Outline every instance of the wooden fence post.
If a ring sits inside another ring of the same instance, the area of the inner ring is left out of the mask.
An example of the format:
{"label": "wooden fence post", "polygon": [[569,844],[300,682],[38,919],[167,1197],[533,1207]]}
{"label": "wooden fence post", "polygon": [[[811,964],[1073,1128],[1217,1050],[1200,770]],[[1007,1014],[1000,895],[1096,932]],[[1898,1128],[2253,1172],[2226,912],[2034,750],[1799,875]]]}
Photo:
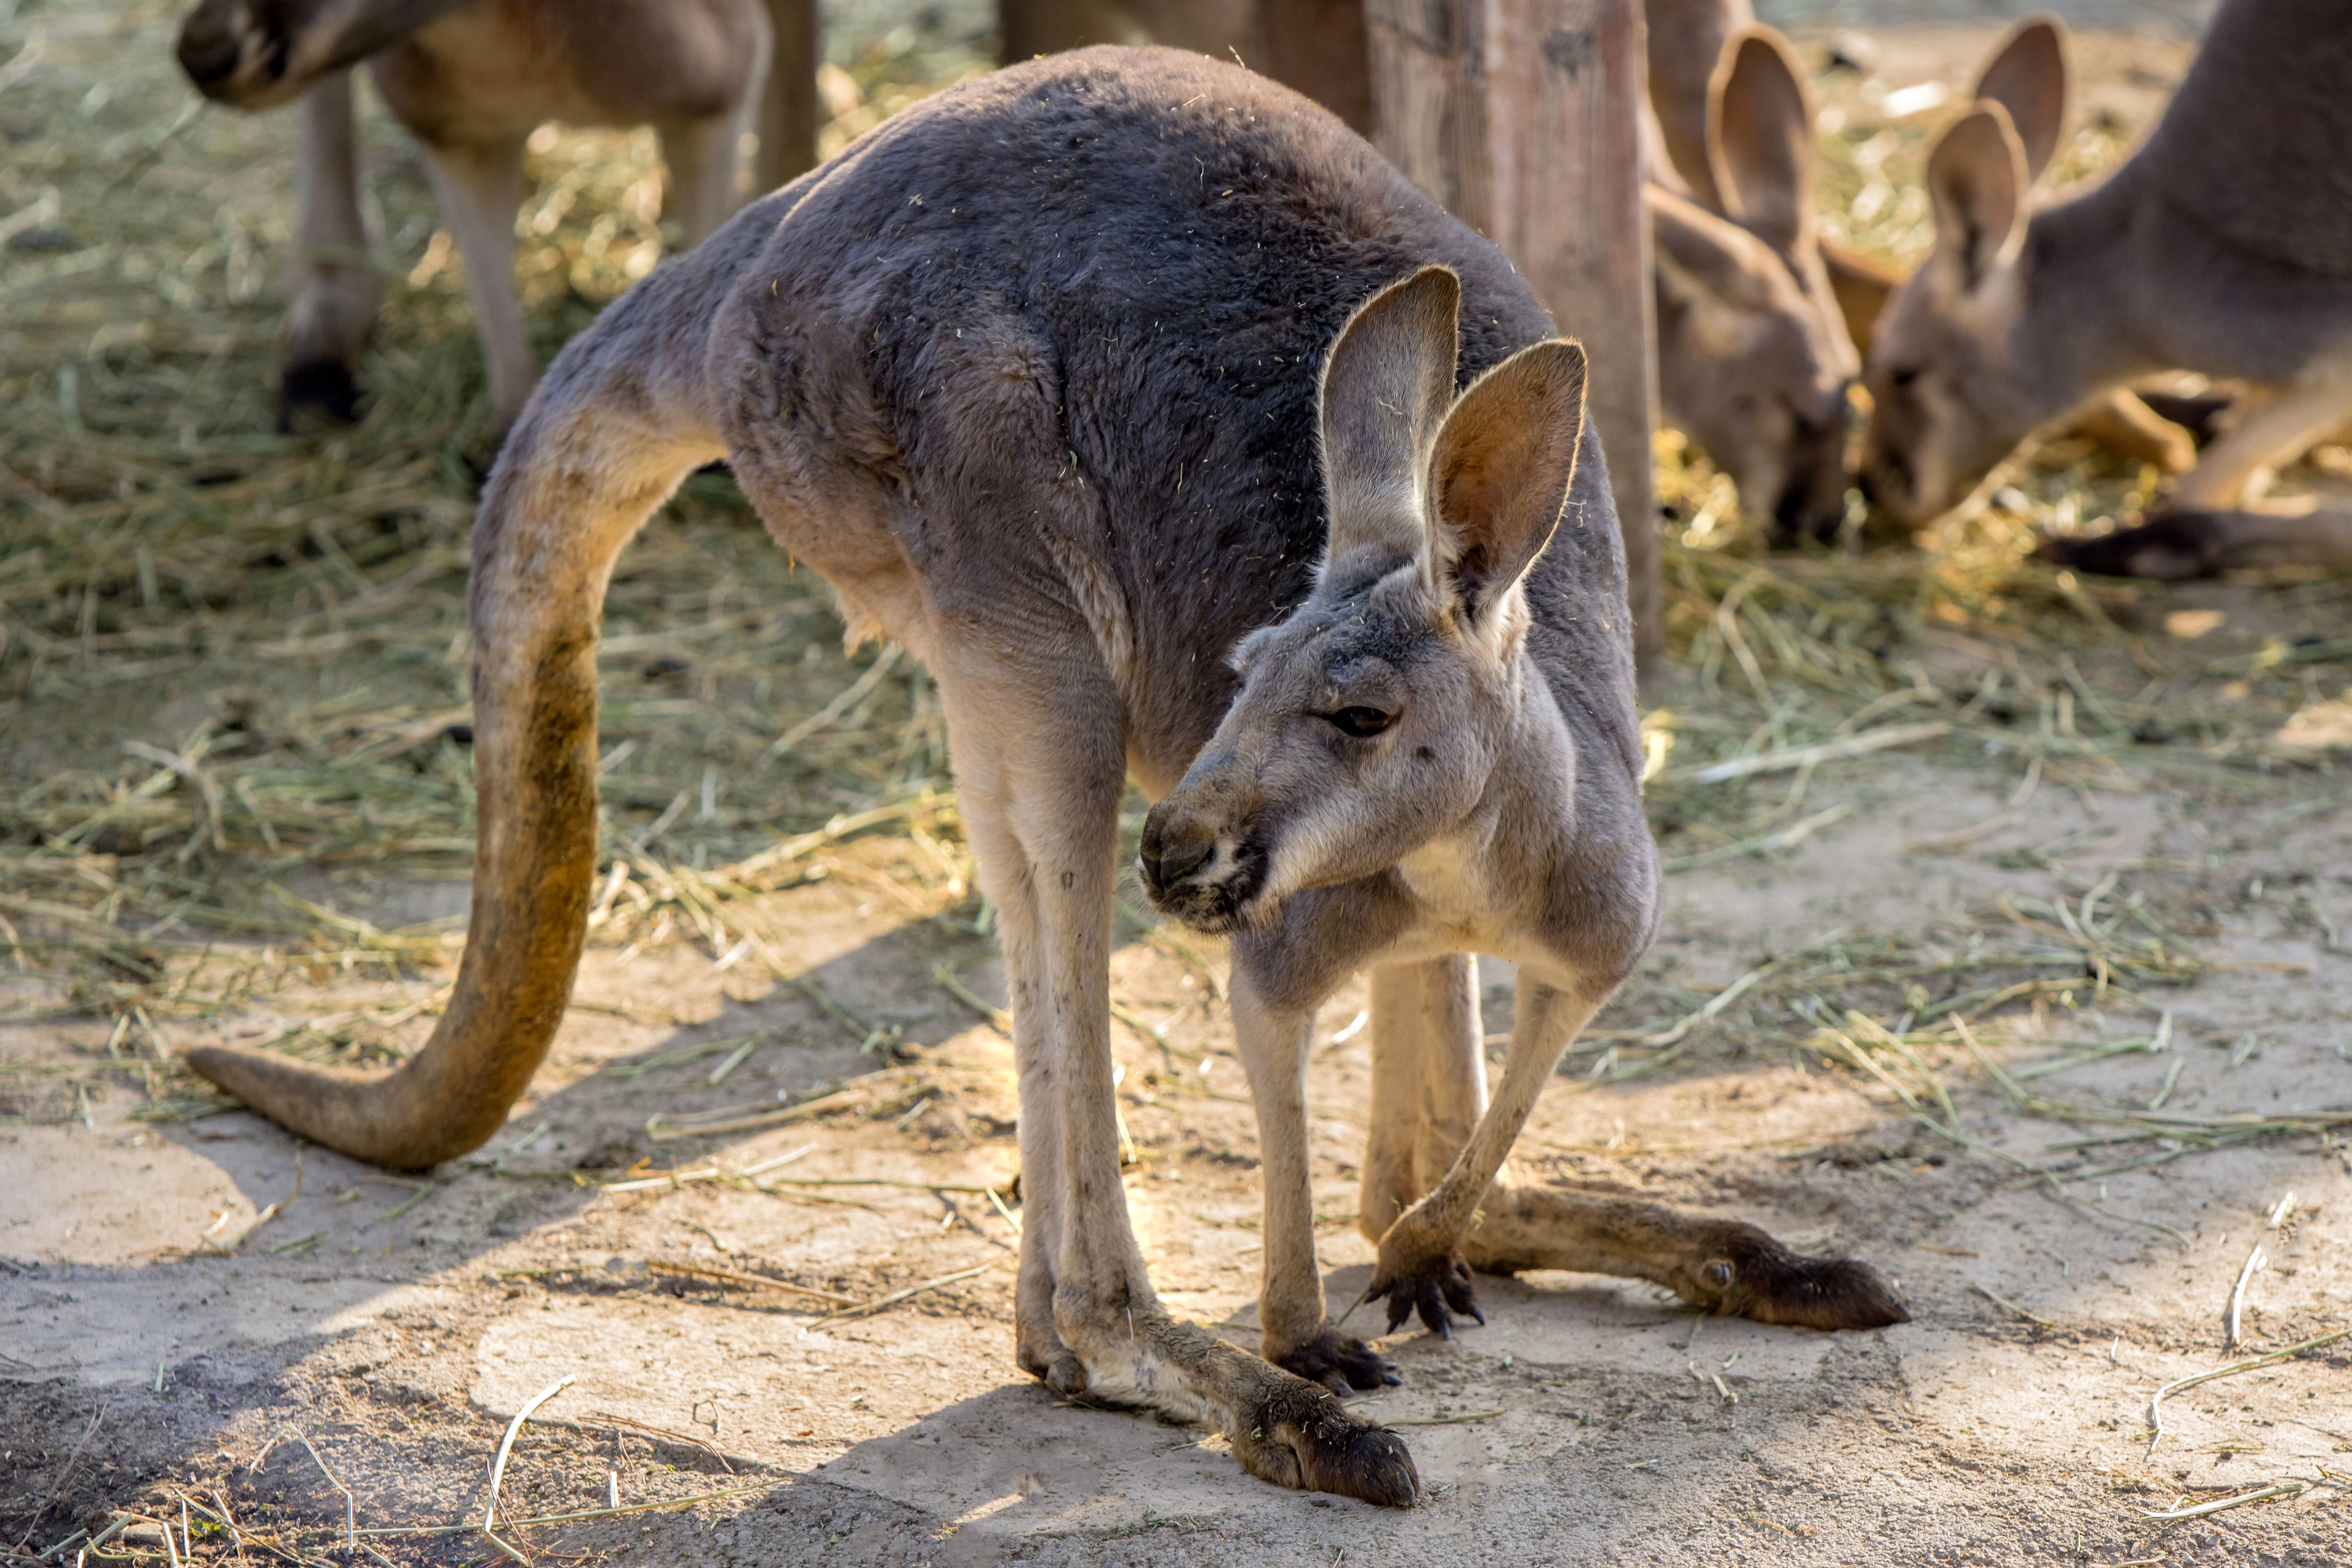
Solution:
{"label": "wooden fence post", "polygon": [[1507,250],[1565,334],[1583,340],[1591,364],[1591,407],[1608,458],[1625,543],[1636,655],[1645,675],[1654,672],[1664,649],[1659,538],[1653,496],[1651,436],[1655,384],[1650,243],[1638,146],[1638,110],[1646,75],[1643,0],[1365,0],[1377,145],[1416,183]]}

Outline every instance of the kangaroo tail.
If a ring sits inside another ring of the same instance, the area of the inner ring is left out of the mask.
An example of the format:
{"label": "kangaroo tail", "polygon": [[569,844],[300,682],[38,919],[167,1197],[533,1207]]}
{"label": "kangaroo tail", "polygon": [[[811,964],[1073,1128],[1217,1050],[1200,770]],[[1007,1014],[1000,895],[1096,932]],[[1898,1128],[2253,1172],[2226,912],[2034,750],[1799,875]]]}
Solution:
{"label": "kangaroo tail", "polygon": [[187,1053],[191,1068],[288,1129],[361,1159],[393,1168],[423,1168],[480,1146],[500,1127],[544,1056],[566,1009],[583,942],[597,855],[596,633],[611,568],[624,544],[695,467],[723,455],[704,363],[713,320],[730,282],[757,248],[758,222],[738,222],[633,289],[562,353],[509,437],[488,483],[474,532],[470,603],[478,837],[467,943],[450,1004],[426,1046],[385,1075],[322,1067],[250,1050],[205,1047]]}

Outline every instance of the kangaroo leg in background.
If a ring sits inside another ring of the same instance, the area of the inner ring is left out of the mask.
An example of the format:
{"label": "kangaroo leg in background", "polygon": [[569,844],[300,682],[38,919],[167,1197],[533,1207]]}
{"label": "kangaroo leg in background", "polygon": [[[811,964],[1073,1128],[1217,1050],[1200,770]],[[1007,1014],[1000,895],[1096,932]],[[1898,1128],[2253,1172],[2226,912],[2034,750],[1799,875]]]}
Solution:
{"label": "kangaroo leg in background", "polygon": [[2127,388],[2116,388],[2102,395],[2090,406],[2077,413],[2061,434],[2084,438],[2126,460],[2153,464],[2163,473],[2176,475],[2189,472],[2199,461],[2193,433],[2154,411],[2141,397]]}
{"label": "kangaroo leg in background", "polygon": [[757,103],[752,100],[730,114],[665,123],[657,131],[667,177],[668,211],[681,226],[683,244],[691,250],[733,214],[739,205],[740,139]]}
{"label": "kangaroo leg in background", "polygon": [[[1262,1354],[1275,1364],[1344,1394],[1351,1388],[1368,1390],[1402,1382],[1391,1363],[1357,1338],[1328,1324],[1313,1226],[1312,1159],[1305,1101],[1305,1075],[1314,1015],[1311,1011],[1280,1007],[1263,998],[1245,964],[1234,965],[1230,995],[1241,1055],[1249,1076],[1259,1131],[1263,1213]],[[1410,1145],[1394,1152],[1409,1162]],[[1366,1182],[1371,1184],[1371,1157],[1368,1156]]]}
{"label": "kangaroo leg in background", "polygon": [[515,422],[538,377],[514,281],[515,222],[524,192],[522,140],[478,143],[425,144],[426,158],[446,222],[461,253],[487,367],[493,429],[501,435]]}
{"label": "kangaroo leg in background", "polygon": [[369,258],[367,235],[359,205],[353,84],[349,69],[323,76],[302,95],[299,206],[289,279],[290,301],[279,408],[279,429],[290,430],[305,414],[346,423],[355,416],[358,360],[380,307],[385,287]]}
{"label": "kangaroo leg in background", "polygon": [[692,249],[736,212],[744,201],[742,140],[765,123],[768,82],[778,68],[777,42],[772,26],[760,40],[761,58],[754,61],[740,99],[718,114],[666,122],[657,128],[667,174],[667,194],[670,215],[680,223],[685,247]]}
{"label": "kangaroo leg in background", "polygon": [[816,161],[816,134],[821,118],[814,74],[824,53],[817,0],[767,0],[772,42],[768,73],[756,97],[758,149],[753,166],[753,196],[767,195],[814,165]]}
{"label": "kangaroo leg in background", "polygon": [[478,1147],[501,1126],[544,1055],[565,1012],[581,947],[596,859],[596,631],[611,566],[623,546],[689,471],[726,453],[699,393],[706,325],[678,305],[701,279],[691,258],[614,304],[559,360],[548,391],[515,432],[489,480],[474,533],[470,592],[478,846],[466,946],[450,1002],[429,1042],[397,1070],[379,1075],[317,1066],[271,1053],[207,1046],[186,1053],[189,1067],[291,1131],[361,1159],[393,1168],[424,1168]]}
{"label": "kangaroo leg in background", "polygon": [[1052,984],[1045,965],[1047,938],[1041,929],[1027,858],[1010,816],[1017,781],[1006,773],[1003,752],[966,727],[978,710],[959,701],[946,708],[955,769],[958,808],[976,858],[982,887],[994,905],[1012,1020],[1020,1112],[1017,1125],[1022,1184],[1022,1219],[1015,1305],[1016,1362],[1024,1371],[1057,1387],[1084,1384],[1084,1373],[1060,1339],[1054,1320],[1054,1300],[1066,1198],[1063,1170],[1063,1088],[1049,1032],[1054,1015]]}
{"label": "kangaroo leg in background", "polygon": [[2283,388],[2261,403],[2247,408],[2232,426],[2205,449],[2193,470],[2180,481],[2168,503],[2168,509],[2187,511],[2227,510],[2255,498],[2267,480],[2268,470],[2294,458],[2352,416],[2352,375],[2339,375],[2307,384]]}

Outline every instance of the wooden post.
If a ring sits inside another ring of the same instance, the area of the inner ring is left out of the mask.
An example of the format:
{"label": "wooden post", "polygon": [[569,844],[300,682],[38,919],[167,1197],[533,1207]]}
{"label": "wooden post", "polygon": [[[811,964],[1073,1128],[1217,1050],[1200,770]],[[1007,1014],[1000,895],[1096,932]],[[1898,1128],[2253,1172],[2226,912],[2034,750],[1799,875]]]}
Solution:
{"label": "wooden post", "polygon": [[1659,544],[1652,485],[1652,431],[1655,383],[1650,238],[1638,148],[1638,109],[1646,79],[1642,0],[1365,0],[1377,145],[1411,177],[1463,219],[1504,247],[1565,334],[1583,341],[1591,364],[1591,407],[1608,458],[1624,540],[1637,660],[1646,677],[1664,652]]}

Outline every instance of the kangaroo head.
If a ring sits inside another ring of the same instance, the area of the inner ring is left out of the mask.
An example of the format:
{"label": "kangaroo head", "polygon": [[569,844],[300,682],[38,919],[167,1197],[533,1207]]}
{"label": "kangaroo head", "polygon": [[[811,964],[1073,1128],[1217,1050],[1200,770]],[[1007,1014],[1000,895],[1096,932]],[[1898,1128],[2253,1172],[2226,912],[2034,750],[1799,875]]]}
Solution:
{"label": "kangaroo head", "polygon": [[1808,293],[1784,259],[1747,231],[1664,191],[1650,192],[1661,403],[1670,417],[1733,478],[1745,506],[1769,516],[1780,540],[1833,534],[1843,516],[1847,386],[1859,365],[1843,322]]}
{"label": "kangaroo head", "polygon": [[1241,687],[1213,737],[1146,822],[1138,869],[1146,892],[1160,910],[1204,930],[1226,930],[1268,919],[1288,894],[1375,875],[1465,819],[1489,790],[1532,677],[1522,650],[1529,616],[1522,579],[1551,536],[1565,503],[1583,423],[1585,358],[1578,344],[1554,340],[1522,349],[1455,396],[1459,281],[1448,268],[1430,268],[1373,297],[1344,327],[1326,361],[1319,392],[1319,433],[1329,519],[1326,553],[1313,595],[1285,619],[1247,637],[1234,655]]}
{"label": "kangaroo head", "polygon": [[1862,487],[1873,503],[1909,525],[1923,523],[1961,500],[2022,439],[2082,390],[2055,385],[2032,365],[2023,323],[2031,267],[2025,246],[2031,185],[2054,154],[2063,127],[2066,94],[2063,37],[2055,19],[2038,16],[2018,25],[1979,77],[1976,106],[1943,132],[1930,151],[1926,173],[1936,222],[1935,252],[1891,300],[1874,337],[1864,380],[1874,405],[1862,463]]}
{"label": "kangaroo head", "polygon": [[1847,388],[1860,363],[1830,285],[1812,222],[1812,102],[1786,44],[1769,27],[1750,26],[1728,40],[1710,84],[1705,139],[1711,179],[1724,206],[1723,217],[1654,188],[1651,195],[1661,402],[1669,414],[1734,479],[1745,507],[1769,516],[1781,539],[1833,533],[1844,513]]}
{"label": "kangaroo head", "polygon": [[177,58],[193,83],[207,97],[246,110],[260,110],[292,100],[320,75],[353,63],[390,45],[449,6],[454,0],[202,0],[183,20],[177,45]]}

